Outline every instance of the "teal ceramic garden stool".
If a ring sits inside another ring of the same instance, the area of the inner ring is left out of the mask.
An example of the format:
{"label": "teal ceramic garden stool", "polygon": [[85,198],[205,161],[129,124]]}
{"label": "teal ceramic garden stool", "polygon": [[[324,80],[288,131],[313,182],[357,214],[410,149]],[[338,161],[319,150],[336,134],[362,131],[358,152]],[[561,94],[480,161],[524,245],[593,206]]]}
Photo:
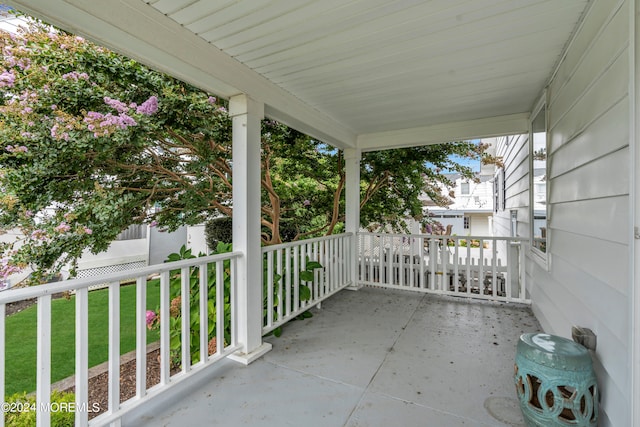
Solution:
{"label": "teal ceramic garden stool", "polygon": [[518,342],[515,364],[515,383],[521,409],[528,427],[575,426],[597,426],[598,408],[598,389],[590,355],[586,348],[570,340],[561,337],[545,334],[529,333],[521,336]]}

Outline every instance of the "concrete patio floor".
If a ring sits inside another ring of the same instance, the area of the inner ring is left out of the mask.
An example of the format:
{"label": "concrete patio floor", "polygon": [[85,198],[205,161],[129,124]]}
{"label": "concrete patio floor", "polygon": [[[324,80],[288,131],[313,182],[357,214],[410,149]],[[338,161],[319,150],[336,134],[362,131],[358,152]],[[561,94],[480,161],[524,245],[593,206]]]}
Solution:
{"label": "concrete patio floor", "polygon": [[228,360],[223,361],[194,389],[171,396],[169,404],[149,405],[140,413],[123,421],[123,425],[142,426],[338,426],[524,426],[517,403],[512,377],[517,339],[521,333],[542,331],[528,306],[478,301],[391,290],[364,288],[356,292],[344,291],[324,302],[321,309],[313,309],[314,318],[287,324],[280,338],[266,337],[274,349],[261,359],[246,367]]}

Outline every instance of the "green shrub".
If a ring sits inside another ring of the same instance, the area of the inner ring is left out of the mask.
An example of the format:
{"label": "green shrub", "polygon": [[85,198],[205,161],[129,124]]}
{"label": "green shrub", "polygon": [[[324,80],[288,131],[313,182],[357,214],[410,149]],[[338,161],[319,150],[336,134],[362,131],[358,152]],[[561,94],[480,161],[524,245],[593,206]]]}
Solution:
{"label": "green shrub", "polygon": [[207,246],[212,249],[217,247],[219,243],[232,243],[232,217],[220,217],[208,221],[205,225],[205,233]]}
{"label": "green shrub", "polygon": [[[8,396],[6,400],[5,423],[6,427],[31,427],[36,425],[37,408],[35,395],[28,395],[25,393],[19,393]],[[75,415],[75,397],[74,393],[67,393],[53,390],[50,399],[51,403],[50,407],[51,421],[51,427],[73,427]]]}

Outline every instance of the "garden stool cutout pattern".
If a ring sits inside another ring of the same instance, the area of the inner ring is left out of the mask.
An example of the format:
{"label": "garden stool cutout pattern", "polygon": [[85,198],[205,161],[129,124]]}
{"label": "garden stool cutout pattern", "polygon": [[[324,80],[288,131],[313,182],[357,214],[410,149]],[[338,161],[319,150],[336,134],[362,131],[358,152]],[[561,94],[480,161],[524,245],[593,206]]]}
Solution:
{"label": "garden stool cutout pattern", "polygon": [[529,427],[582,426],[596,427],[598,415],[598,388],[590,354],[586,348],[568,339],[552,335],[536,333],[522,334],[517,345],[514,379],[519,402],[525,421]]}

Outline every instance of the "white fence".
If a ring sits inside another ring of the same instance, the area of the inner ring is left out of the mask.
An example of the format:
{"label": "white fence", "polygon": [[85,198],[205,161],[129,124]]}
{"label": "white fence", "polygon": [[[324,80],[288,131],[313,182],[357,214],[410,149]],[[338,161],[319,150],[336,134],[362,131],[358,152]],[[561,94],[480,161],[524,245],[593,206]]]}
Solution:
{"label": "white fence", "polygon": [[[124,413],[140,406],[154,396],[187,379],[192,378],[205,368],[241,348],[236,341],[236,285],[235,276],[236,262],[240,254],[236,252],[157,265],[93,278],[78,279],[0,293],[0,396],[5,402],[5,367],[6,353],[5,330],[6,304],[33,298],[37,299],[37,353],[36,404],[38,408],[50,408],[51,380],[51,355],[52,307],[52,295],[70,291],[75,293],[75,408],[91,408],[88,398],[89,287],[108,281],[108,348],[109,396],[107,412],[91,420],[91,425],[103,425],[113,422],[117,424]],[[136,304],[135,322],[136,338],[136,396],[124,402],[120,403],[120,349],[121,313],[120,306],[121,282],[134,274],[135,280]],[[151,387],[146,385],[147,331],[147,287],[150,278],[159,278],[160,294],[159,326],[160,344],[160,383]],[[75,414],[75,426],[89,425],[88,411],[77,410]],[[50,426],[51,411],[37,411],[38,426]],[[179,327],[180,347],[175,350],[176,328],[177,311],[180,317]],[[216,338],[217,348],[213,354],[209,352],[210,335]],[[198,354],[192,354],[193,342],[199,342]],[[0,426],[4,426],[5,414],[0,410]],[[211,334],[208,330],[213,318],[216,326]],[[171,373],[172,361],[178,372]],[[194,330],[194,322],[200,327]],[[197,321],[190,316],[198,316]]]}
{"label": "white fence", "polygon": [[[264,268],[263,289],[266,306],[266,313],[263,326],[263,333],[268,333],[344,288],[351,285],[351,269],[349,262],[352,245],[353,234],[349,233],[264,247],[262,248]],[[314,263],[318,263],[319,268],[310,268]]]}
{"label": "white fence", "polygon": [[519,239],[504,237],[464,237],[454,236],[359,233],[359,251],[358,282],[370,286],[398,288],[410,290],[503,301],[528,302],[523,272],[524,260]]}

